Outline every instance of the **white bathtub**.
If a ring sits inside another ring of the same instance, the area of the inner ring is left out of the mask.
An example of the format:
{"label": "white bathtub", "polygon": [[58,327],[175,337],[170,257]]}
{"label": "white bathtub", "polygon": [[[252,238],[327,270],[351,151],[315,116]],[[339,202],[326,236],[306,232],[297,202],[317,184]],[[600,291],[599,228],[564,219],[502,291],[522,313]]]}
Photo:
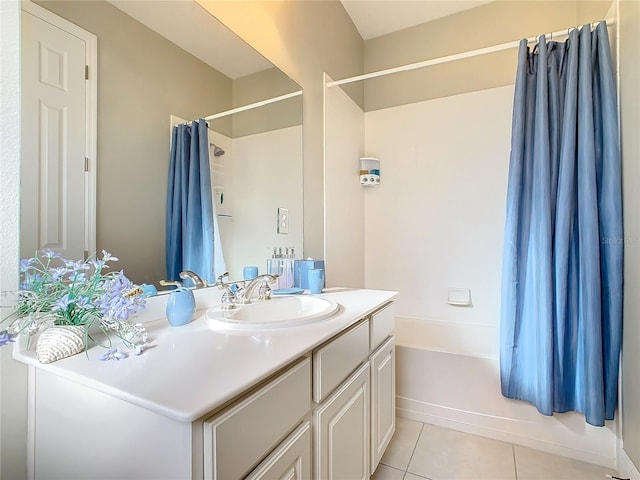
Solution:
{"label": "white bathtub", "polygon": [[551,417],[543,416],[529,403],[504,398],[500,391],[499,363],[496,326],[476,325],[396,317],[396,403],[398,416],[517,444],[612,468],[616,467],[616,422],[608,422],[605,427],[593,427],[585,423],[583,415],[576,413],[558,414]]}

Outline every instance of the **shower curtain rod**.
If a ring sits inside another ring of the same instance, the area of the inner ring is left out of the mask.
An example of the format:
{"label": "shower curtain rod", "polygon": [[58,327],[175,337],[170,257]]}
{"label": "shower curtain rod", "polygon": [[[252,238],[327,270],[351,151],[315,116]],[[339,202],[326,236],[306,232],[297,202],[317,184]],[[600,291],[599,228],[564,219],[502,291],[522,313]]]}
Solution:
{"label": "shower curtain rod", "polygon": [[302,90],[294,92],[276,97],[266,100],[246,105],[229,110],[221,112],[203,118],[207,121],[223,117],[249,110],[266,105],[298,96],[302,94]]}
{"label": "shower curtain rod", "polygon": [[[409,64],[369,73],[356,76],[334,81],[327,82],[326,87],[332,87],[347,84],[400,72],[413,70],[444,63],[486,54],[518,47],[521,40],[518,40],[505,43],[441,57]],[[568,36],[570,30],[575,27],[573,27],[550,33],[550,38],[563,38]],[[534,43],[538,41],[538,37],[532,37],[527,39],[527,43]],[[603,20],[609,27],[615,23],[613,20]],[[592,28],[601,22],[590,23]]]}

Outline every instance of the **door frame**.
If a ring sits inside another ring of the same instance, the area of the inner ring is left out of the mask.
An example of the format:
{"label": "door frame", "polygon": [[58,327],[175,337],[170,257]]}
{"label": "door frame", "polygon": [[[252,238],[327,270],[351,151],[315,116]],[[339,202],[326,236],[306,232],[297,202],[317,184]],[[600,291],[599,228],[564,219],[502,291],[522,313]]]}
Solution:
{"label": "door frame", "polygon": [[23,0],[20,5],[22,10],[84,41],[86,45],[85,54],[85,64],[88,68],[88,78],[85,82],[85,120],[86,124],[85,151],[87,166],[84,176],[84,199],[85,203],[84,234],[84,243],[85,255],[96,251],[96,193],[98,160],[97,155],[97,79],[98,75],[97,64],[97,36],[40,6],[29,0]]}

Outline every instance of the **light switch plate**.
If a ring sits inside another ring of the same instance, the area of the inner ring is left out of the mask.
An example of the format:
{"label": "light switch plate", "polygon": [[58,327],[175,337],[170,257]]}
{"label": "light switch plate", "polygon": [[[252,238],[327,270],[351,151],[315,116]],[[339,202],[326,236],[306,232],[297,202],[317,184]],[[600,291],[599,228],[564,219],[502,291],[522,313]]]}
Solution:
{"label": "light switch plate", "polygon": [[289,216],[287,208],[278,208],[278,213],[277,234],[288,234],[289,230]]}

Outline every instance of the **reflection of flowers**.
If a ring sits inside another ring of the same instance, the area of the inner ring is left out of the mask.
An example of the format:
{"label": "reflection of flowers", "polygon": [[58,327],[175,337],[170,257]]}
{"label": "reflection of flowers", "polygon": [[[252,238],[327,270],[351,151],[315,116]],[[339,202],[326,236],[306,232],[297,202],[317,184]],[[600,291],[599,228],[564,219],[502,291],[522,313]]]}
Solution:
{"label": "reflection of flowers", "polygon": [[[128,317],[144,308],[145,301],[140,288],[136,286],[125,276],[123,271],[104,273],[109,267],[107,262],[119,260],[107,252],[102,251],[102,258],[93,257],[86,261],[71,261],[50,250],[44,250],[40,258],[23,259],[20,264],[21,286],[15,311],[9,318],[14,318],[7,330],[0,332],[0,346],[12,342],[15,335],[22,333],[32,335],[52,325],[81,325],[85,327],[85,349],[89,340],[107,348],[113,357],[112,336],[116,336],[129,348],[137,354],[141,354],[147,339],[147,332],[141,324],[133,324],[128,321]],[[94,325],[106,335],[106,341],[102,341],[95,335],[96,329],[89,330]],[[118,353],[119,359],[126,354]]]}

